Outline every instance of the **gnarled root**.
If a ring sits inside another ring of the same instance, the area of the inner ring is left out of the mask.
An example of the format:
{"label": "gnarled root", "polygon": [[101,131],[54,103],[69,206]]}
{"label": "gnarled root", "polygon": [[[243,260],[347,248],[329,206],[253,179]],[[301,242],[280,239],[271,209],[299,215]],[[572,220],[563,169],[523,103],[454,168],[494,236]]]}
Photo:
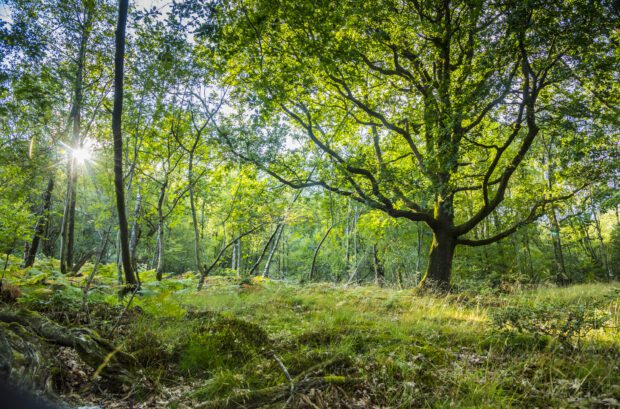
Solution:
{"label": "gnarled root", "polygon": [[34,388],[51,392],[52,387],[51,382],[54,369],[58,367],[54,357],[58,346],[74,348],[84,363],[94,369],[96,374],[110,381],[109,385],[128,385],[131,381],[131,371],[135,366],[135,359],[130,355],[119,350],[92,330],[85,328],[71,328],[65,327],[35,312],[23,309],[0,310],[0,376],[3,380],[29,388]]}

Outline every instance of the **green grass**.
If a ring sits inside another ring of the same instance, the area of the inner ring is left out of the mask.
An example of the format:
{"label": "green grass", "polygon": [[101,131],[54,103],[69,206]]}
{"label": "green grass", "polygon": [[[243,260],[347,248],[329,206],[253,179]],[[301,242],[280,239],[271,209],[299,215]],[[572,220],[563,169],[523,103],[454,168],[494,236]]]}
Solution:
{"label": "green grass", "polygon": [[[547,287],[501,295],[464,293],[443,296],[369,286],[344,289],[326,284],[300,286],[261,280],[252,285],[242,285],[234,278],[212,277],[202,292],[195,292],[195,280],[191,277],[155,284],[147,272],[145,294],[135,300],[136,308],[118,330],[115,341],[137,356],[147,378],[164,388],[192,380],[197,386],[176,400],[188,405],[288,383],[273,354],[280,359],[293,378],[306,376],[310,367],[329,362],[315,374],[329,377],[329,385],[314,392],[310,399],[321,400],[331,407],[418,407],[441,408],[612,407],[620,400],[620,286],[616,284],[590,284],[561,288]],[[546,328],[572,319],[574,311],[596,311],[596,316],[605,318],[604,325],[589,328],[584,321],[577,335],[563,342]],[[33,273],[13,269],[9,280],[20,283],[25,294],[23,304],[41,303],[41,289],[61,280],[52,275],[46,280],[27,285]],[[113,295],[113,276],[99,278],[100,289],[93,292],[93,308],[102,303],[114,307],[118,302]],[[496,316],[506,310],[528,325],[521,328],[497,324]],[[109,321],[95,323],[101,331],[109,327]],[[291,404],[302,406],[299,399]],[[67,285],[80,285],[76,280]]]}

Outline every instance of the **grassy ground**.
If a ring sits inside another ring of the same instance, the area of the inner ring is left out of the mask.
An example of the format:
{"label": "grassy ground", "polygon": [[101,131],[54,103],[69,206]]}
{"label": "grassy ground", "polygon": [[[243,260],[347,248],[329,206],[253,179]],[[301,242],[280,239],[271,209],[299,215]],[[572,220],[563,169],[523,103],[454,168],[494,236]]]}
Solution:
{"label": "grassy ground", "polygon": [[[394,408],[427,407],[431,408],[620,407],[620,286],[616,284],[595,284],[516,291],[510,294],[453,294],[440,296],[408,290],[385,289],[372,286],[346,288],[317,284],[302,287],[263,279],[210,278],[204,290],[196,293],[192,275],[157,283],[149,272],[143,274],[144,290],[123,315],[126,299],[120,303],[114,293],[112,267],[103,268],[91,292],[87,317],[81,304],[82,277],[67,279],[53,272],[53,264],[28,271],[12,268],[7,280],[17,284],[24,293],[19,302],[66,324],[90,325],[138,358],[139,368],[132,399],[145,407],[241,407],[254,404],[261,407],[356,408],[379,407]],[[124,405],[119,399],[107,401],[109,407]],[[71,391],[64,391],[66,397],[79,393],[80,384]],[[91,391],[88,399],[97,402],[97,394]],[[295,386],[292,398],[288,387]]]}

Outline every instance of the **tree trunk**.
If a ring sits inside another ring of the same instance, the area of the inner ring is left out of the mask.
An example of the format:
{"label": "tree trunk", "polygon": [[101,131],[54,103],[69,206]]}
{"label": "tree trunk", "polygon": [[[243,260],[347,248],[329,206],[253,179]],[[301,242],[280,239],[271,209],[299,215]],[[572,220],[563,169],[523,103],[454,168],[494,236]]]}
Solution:
{"label": "tree trunk", "polygon": [[41,250],[44,256],[50,258],[54,256],[56,246],[56,242],[59,235],[59,231],[58,227],[54,225],[53,220],[50,213],[45,228],[44,238],[42,244],[42,248]]}
{"label": "tree trunk", "polygon": [[[68,182],[63,211],[63,215],[61,223],[59,256],[60,266],[61,273],[66,274],[68,270],[66,261],[67,245],[68,236],[67,232],[68,228],[69,210],[69,205],[71,193],[70,193],[72,189],[70,185],[71,178],[68,176]],[[67,171],[70,175],[72,166],[71,163],[73,159],[69,157],[69,162],[67,166]]]}
{"label": "tree trunk", "polygon": [[422,231],[420,227],[420,223],[416,223],[417,238],[416,259],[416,272],[419,277],[419,273],[421,268],[421,260],[422,238]]}
{"label": "tree trunk", "polygon": [[156,275],[156,280],[161,281],[163,277],[164,265],[164,231],[163,220],[160,219],[158,228],[157,247],[157,252],[158,258],[157,256]]}
{"label": "tree trunk", "polygon": [[193,171],[194,150],[196,146],[197,141],[193,147],[189,154],[188,173],[189,195],[194,237],[194,246],[195,264],[196,272],[200,272],[201,268],[200,237],[197,214],[195,203]]}
{"label": "tree trunk", "polygon": [[67,168],[67,188],[65,206],[63,214],[61,241],[60,261],[61,272],[64,274],[68,273],[73,267],[73,262],[75,227],[76,191],[77,179],[77,162],[71,150],[79,149],[81,142],[81,112],[83,96],[83,78],[90,23],[88,17],[82,29],[77,61],[77,67],[74,86],[74,97],[72,109],[70,117],[73,125],[71,140],[69,151],[69,160]]}
{"label": "tree trunk", "polygon": [[310,270],[308,277],[308,278],[311,282],[314,278],[315,274],[316,263],[317,257],[322,246],[329,234],[332,230],[334,226],[332,223],[325,233],[318,244],[314,252]]}
{"label": "tree trunk", "polygon": [[593,202],[592,212],[594,223],[595,228],[599,242],[600,247],[601,257],[605,271],[607,280],[610,281],[613,279],[613,273],[610,265],[608,259],[606,247],[604,241],[602,234],[602,231],[599,219],[596,213],[596,209],[594,208],[594,204]]}
{"label": "tree trunk", "polygon": [[278,247],[278,246],[282,232],[284,228],[284,224],[280,223],[277,227],[277,233],[269,254],[264,267],[263,274],[264,278],[269,276],[270,263],[271,264],[273,257]]}
{"label": "tree trunk", "polygon": [[429,287],[441,290],[448,290],[450,287],[450,281],[452,269],[452,264],[456,246],[456,238],[447,231],[439,228],[433,231],[433,238],[430,251],[428,268],[425,275],[420,282],[421,286]]}
{"label": "tree trunk", "polygon": [[375,275],[375,282],[378,286],[383,287],[385,280],[385,274],[384,270],[383,265],[379,257],[376,243],[373,247],[373,264]]}
{"label": "tree trunk", "polygon": [[248,274],[250,276],[252,276],[258,268],[265,254],[271,243],[274,239],[278,233],[280,225],[277,225],[275,230],[274,231],[270,236],[268,240],[264,246],[259,256],[256,261],[252,266]]}
{"label": "tree trunk", "polygon": [[137,271],[136,251],[138,239],[138,230],[139,228],[138,223],[138,219],[141,208],[141,198],[142,200],[140,185],[138,188],[134,210],[131,232],[129,248],[130,253],[130,257],[133,264],[134,271]]}
{"label": "tree trunk", "polygon": [[127,289],[135,288],[137,284],[130,257],[129,246],[128,227],[125,207],[122,162],[123,162],[122,133],[123,84],[124,76],[125,34],[128,10],[128,0],[119,0],[119,8],[116,32],[115,67],[114,74],[114,102],[112,120],[112,126],[114,145],[114,176],[117,210],[119,220],[120,250]]}
{"label": "tree trunk", "polygon": [[560,285],[564,285],[568,284],[569,279],[565,265],[564,257],[560,233],[560,227],[557,218],[556,210],[554,206],[550,211],[551,231],[552,239],[554,247],[554,253],[556,265],[556,283]]}
{"label": "tree trunk", "polygon": [[40,242],[46,228],[48,221],[51,204],[51,200],[54,183],[52,178],[50,178],[44,195],[43,202],[37,223],[36,223],[32,240],[24,259],[24,266],[25,268],[33,266]]}

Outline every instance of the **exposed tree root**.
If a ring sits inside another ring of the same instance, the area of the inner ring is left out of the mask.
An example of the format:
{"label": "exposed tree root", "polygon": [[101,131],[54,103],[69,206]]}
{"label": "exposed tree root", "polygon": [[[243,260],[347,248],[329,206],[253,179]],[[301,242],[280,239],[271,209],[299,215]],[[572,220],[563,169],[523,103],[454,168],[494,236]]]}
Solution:
{"label": "exposed tree root", "polygon": [[0,377],[12,383],[51,392],[51,383],[54,370],[57,366],[55,362],[55,353],[58,346],[74,348],[84,363],[94,369],[96,375],[101,375],[113,388],[131,383],[131,371],[135,366],[135,359],[130,355],[119,350],[92,330],[84,328],[71,328],[65,327],[35,312],[23,309],[16,310],[0,310]]}

